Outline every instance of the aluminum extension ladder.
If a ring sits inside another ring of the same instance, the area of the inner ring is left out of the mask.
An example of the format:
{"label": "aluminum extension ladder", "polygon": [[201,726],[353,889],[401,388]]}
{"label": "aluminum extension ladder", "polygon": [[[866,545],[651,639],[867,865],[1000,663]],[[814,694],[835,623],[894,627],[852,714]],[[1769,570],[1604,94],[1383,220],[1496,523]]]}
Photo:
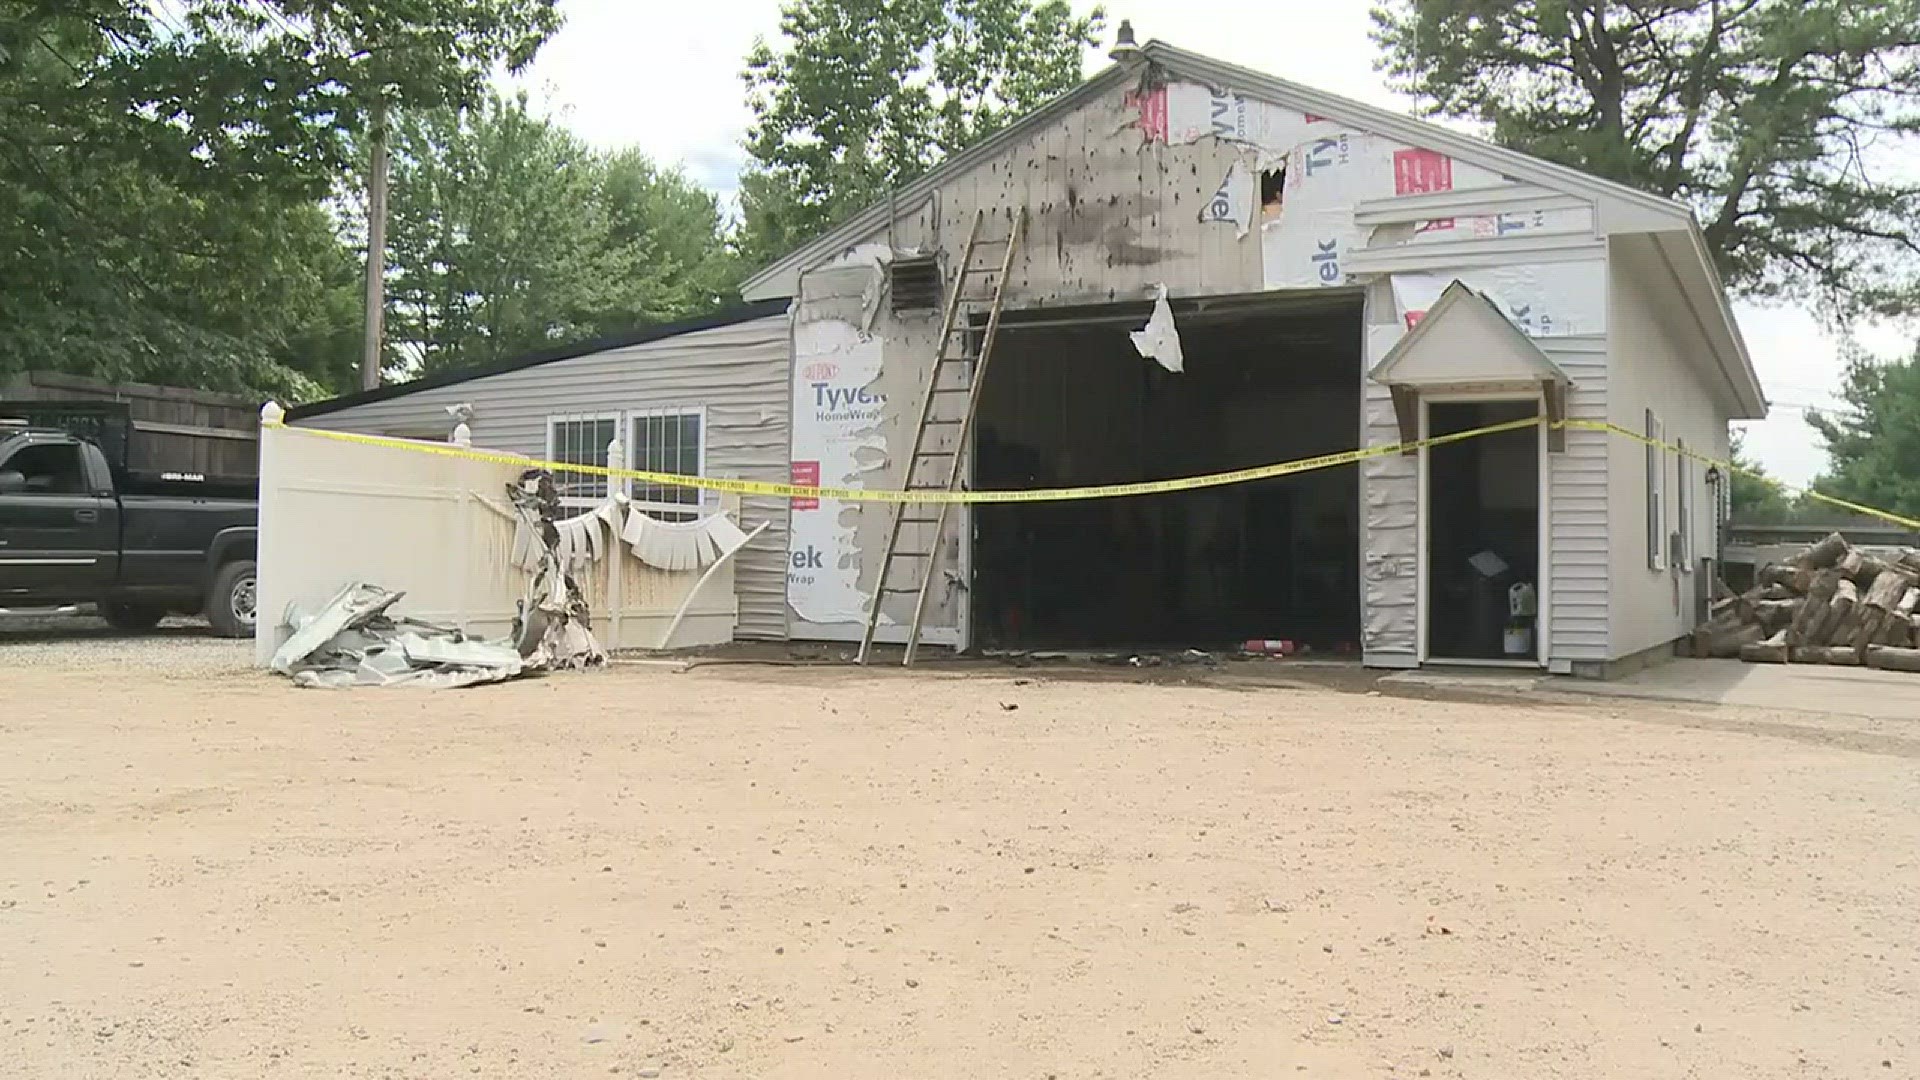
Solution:
{"label": "aluminum extension ladder", "polygon": [[[987,210],[976,211],[950,288],[935,357],[923,397],[919,418],[903,477],[903,490],[959,491],[963,477],[963,460],[997,335],[1005,297],[1005,283],[1027,219],[1024,208],[1012,216],[1008,236],[999,240],[981,238]],[[893,517],[858,656],[859,664],[868,664],[886,596],[917,593],[902,664],[913,663],[938,562],[941,539],[952,503],[941,502],[932,516],[926,516],[927,504],[893,503]],[[987,319],[969,379],[967,339],[973,328],[961,320],[962,309],[981,302],[987,303]],[[935,402],[944,395],[967,394],[961,419],[936,418]],[[901,550],[900,543],[905,525],[932,525],[924,550]],[[930,449],[925,445],[930,427],[958,427],[950,448]],[[920,568],[918,584],[895,584],[892,579],[895,562]],[[977,249],[1003,245],[998,267],[974,265]],[[937,482],[918,475],[921,465],[945,461],[945,479]],[[969,282],[990,276],[992,293],[986,297],[967,295]],[[942,384],[942,374],[950,369],[960,372],[960,384]]]}

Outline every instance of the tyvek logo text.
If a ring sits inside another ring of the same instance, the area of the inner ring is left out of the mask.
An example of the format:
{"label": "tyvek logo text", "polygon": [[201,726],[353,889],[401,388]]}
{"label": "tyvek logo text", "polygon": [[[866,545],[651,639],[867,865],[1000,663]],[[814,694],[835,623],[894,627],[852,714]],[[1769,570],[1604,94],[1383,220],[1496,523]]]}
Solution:
{"label": "tyvek logo text", "polygon": [[1488,217],[1477,218],[1474,223],[1475,235],[1499,237],[1518,232],[1545,227],[1545,216],[1542,211],[1516,213],[1504,213]]}
{"label": "tyvek logo text", "polygon": [[828,412],[856,406],[879,406],[885,403],[884,395],[871,392],[863,387],[836,387],[824,382],[814,383],[816,408]]}
{"label": "tyvek logo text", "polygon": [[1336,237],[1316,242],[1316,251],[1310,256],[1315,274],[1323,284],[1339,284],[1343,279],[1340,263],[1339,243]]}
{"label": "tyvek logo text", "polygon": [[1245,99],[1215,89],[1210,91],[1210,117],[1212,134],[1216,137],[1230,139],[1244,139],[1246,135],[1246,104]]}
{"label": "tyvek logo text", "polygon": [[1556,321],[1551,313],[1545,310],[1536,311],[1533,304],[1510,307],[1508,311],[1509,318],[1530,337],[1551,336]]}
{"label": "tyvek logo text", "polygon": [[1350,150],[1349,137],[1344,133],[1338,136],[1314,140],[1304,154],[1304,171],[1307,176],[1313,176],[1317,171],[1347,164],[1350,160]]}
{"label": "tyvek logo text", "polygon": [[1231,172],[1215,192],[1201,216],[1202,222],[1221,221],[1232,221],[1236,219],[1235,209],[1230,191],[1233,181]]}
{"label": "tyvek logo text", "polygon": [[812,585],[827,578],[828,553],[812,543],[789,549],[789,567],[786,575],[789,585]]}

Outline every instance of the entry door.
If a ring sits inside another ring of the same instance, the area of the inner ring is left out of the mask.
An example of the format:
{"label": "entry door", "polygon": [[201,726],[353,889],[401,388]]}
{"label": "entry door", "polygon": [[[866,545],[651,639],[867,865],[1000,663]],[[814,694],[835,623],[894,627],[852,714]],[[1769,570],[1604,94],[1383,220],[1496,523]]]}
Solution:
{"label": "entry door", "polygon": [[[1426,656],[1437,661],[1533,663],[1539,660],[1543,619],[1541,494],[1542,440],[1539,426],[1531,425],[1427,448],[1423,526]],[[1444,436],[1539,415],[1536,399],[1519,400],[1431,401],[1426,404],[1428,436]],[[1523,613],[1512,610],[1517,596]],[[1530,595],[1532,614],[1524,614]]]}
{"label": "entry door", "polygon": [[93,492],[77,445],[44,443],[21,447],[0,464],[0,474],[17,473],[24,479],[24,487],[0,492],[0,597],[18,601],[44,597],[50,600],[77,600],[91,597],[112,583],[117,559],[117,523],[114,502]]}

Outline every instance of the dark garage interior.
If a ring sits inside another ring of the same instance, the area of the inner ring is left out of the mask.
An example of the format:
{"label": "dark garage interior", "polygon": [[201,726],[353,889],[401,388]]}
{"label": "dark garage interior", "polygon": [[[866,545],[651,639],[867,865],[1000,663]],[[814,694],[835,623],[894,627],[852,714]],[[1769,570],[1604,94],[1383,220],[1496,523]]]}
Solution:
{"label": "dark garage interior", "polygon": [[[1007,313],[982,392],[973,465],[976,489],[1080,486],[1187,477],[1345,451],[1359,446],[1363,303],[1358,292],[1329,290],[1174,302],[1185,370],[1177,374],[1138,354],[1127,334],[1145,323],[1150,307],[1139,303]],[[1319,651],[1354,651],[1359,635],[1358,469],[1348,465],[1269,480],[1130,498],[982,506],[975,508],[973,614],[976,644],[986,648],[1217,649],[1252,638],[1289,639]]]}

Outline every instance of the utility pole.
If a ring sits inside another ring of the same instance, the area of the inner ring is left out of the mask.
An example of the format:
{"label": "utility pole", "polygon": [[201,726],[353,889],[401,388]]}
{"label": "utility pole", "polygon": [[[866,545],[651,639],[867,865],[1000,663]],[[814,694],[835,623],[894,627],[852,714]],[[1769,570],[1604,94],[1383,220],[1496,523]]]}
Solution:
{"label": "utility pole", "polygon": [[360,367],[362,389],[371,389],[380,385],[384,313],[384,283],[388,174],[388,138],[385,101],[376,100],[371,127],[371,158],[367,194],[368,222],[367,272],[364,349]]}

